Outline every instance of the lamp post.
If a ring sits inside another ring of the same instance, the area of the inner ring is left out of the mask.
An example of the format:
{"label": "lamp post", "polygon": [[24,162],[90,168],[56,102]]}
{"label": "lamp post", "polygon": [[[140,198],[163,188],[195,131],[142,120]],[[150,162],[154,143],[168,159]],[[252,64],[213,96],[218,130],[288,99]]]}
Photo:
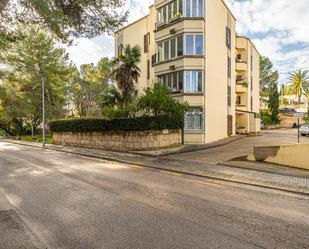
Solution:
{"label": "lamp post", "polygon": [[46,143],[45,139],[46,135],[45,124],[45,79],[41,72],[41,68],[40,68],[39,64],[36,64],[36,68],[41,79],[41,83],[42,97],[42,121],[43,125],[42,132],[42,146],[45,147]]}

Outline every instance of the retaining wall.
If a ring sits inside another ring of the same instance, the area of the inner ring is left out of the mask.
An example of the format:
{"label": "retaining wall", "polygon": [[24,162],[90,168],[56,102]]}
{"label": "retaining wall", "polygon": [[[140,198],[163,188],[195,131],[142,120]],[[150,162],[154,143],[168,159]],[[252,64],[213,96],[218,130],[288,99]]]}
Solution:
{"label": "retaining wall", "polygon": [[143,131],[121,132],[91,132],[83,133],[61,132],[53,132],[53,140],[54,144],[59,145],[66,145],[87,148],[107,150],[120,151],[134,151],[151,150],[158,149],[166,147],[180,145],[182,142],[182,134],[181,130],[157,130]]}

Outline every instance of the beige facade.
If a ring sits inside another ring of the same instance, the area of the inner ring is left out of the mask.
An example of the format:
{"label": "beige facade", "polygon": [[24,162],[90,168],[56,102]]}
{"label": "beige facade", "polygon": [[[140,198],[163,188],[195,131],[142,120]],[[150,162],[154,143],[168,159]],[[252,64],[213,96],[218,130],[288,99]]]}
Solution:
{"label": "beige facade", "polygon": [[[222,0],[155,0],[154,5],[150,6],[148,15],[117,32],[115,36],[115,52],[117,57],[125,44],[140,45],[143,49],[142,60],[140,66],[142,72],[137,85],[138,94],[142,94],[145,88],[159,82],[168,86],[173,96],[181,101],[187,101],[191,107],[190,112],[186,113],[185,128],[185,143],[210,143],[234,135],[238,132],[255,133],[259,132],[259,120],[258,116],[259,108],[259,55],[250,40],[246,38],[238,38],[236,32],[236,19]],[[247,78],[253,76],[253,85],[252,89],[236,83],[237,76],[241,74],[246,75]],[[240,106],[236,106],[237,96],[243,96],[244,101]],[[242,62],[235,60],[239,52],[244,55]],[[251,72],[251,54],[253,64]],[[251,108],[251,96],[253,99],[252,103],[253,108]]]}

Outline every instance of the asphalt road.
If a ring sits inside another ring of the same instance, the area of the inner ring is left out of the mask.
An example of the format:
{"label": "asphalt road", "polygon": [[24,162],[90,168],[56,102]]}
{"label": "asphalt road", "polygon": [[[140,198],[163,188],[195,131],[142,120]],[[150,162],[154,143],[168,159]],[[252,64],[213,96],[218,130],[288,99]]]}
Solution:
{"label": "asphalt road", "polygon": [[235,248],[239,249],[262,248],[309,248],[309,198],[264,189],[227,184],[195,178],[186,178],[164,171],[152,170],[138,166],[115,163],[29,147],[0,142],[0,249],[56,248],[89,249],[95,248],[118,249],[150,249],[157,248],[164,249]]}

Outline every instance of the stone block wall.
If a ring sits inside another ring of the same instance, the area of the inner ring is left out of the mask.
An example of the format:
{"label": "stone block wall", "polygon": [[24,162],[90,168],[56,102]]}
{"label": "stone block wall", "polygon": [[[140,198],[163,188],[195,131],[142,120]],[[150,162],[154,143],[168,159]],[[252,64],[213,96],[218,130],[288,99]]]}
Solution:
{"label": "stone block wall", "polygon": [[59,145],[64,145],[80,147],[87,148],[107,150],[118,151],[136,151],[151,150],[158,149],[166,147],[180,145],[182,142],[182,134],[181,130],[158,130],[142,131],[120,132],[91,132],[83,133],[61,132],[53,132],[53,140],[54,144]]}

